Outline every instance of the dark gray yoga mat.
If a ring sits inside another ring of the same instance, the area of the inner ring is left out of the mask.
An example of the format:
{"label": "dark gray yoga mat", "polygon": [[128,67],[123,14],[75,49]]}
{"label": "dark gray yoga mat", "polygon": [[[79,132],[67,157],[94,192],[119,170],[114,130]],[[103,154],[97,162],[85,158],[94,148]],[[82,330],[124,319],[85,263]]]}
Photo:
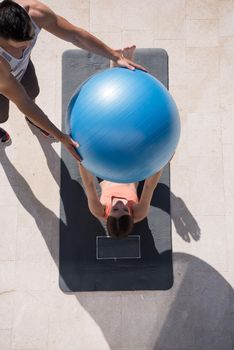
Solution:
{"label": "dark gray yoga mat", "polygon": [[141,258],[141,244],[139,235],[136,236],[131,234],[127,238],[123,239],[118,239],[108,236],[110,235],[102,236],[96,236],[96,258],[99,259],[137,259]]}
{"label": "dark gray yoga mat", "polygon": [[[168,165],[165,169],[152,199],[150,212],[147,219],[135,225],[132,235],[140,235],[141,247],[141,259],[118,259],[96,260],[96,236],[105,236],[105,228],[89,211],[86,198],[78,171],[77,163],[63,147],[62,149],[61,174],[60,236],[59,270],[60,274],[59,282],[60,288],[65,292],[92,291],[158,290],[165,290],[172,287],[173,281],[170,209],[170,170]],[[62,98],[63,130],[65,130],[65,117],[68,104],[71,97],[79,85],[95,72],[109,67],[109,60],[80,50],[69,50],[64,53],[62,61]],[[137,49],[135,61],[143,65],[168,88],[168,55],[163,49]],[[139,185],[139,196],[142,189],[143,183]]]}

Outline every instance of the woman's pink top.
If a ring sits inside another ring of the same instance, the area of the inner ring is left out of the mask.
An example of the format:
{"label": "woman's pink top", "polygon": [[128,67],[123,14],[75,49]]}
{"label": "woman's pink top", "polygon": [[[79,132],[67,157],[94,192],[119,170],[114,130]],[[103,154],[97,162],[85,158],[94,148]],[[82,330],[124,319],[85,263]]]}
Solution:
{"label": "woman's pink top", "polygon": [[100,184],[102,192],[101,193],[100,201],[104,206],[105,204],[105,217],[106,219],[109,215],[111,210],[112,204],[112,199],[115,198],[120,198],[125,199],[128,201],[128,205],[131,211],[132,205],[139,202],[137,194],[136,184],[134,183],[118,183],[110,182],[105,180],[100,183]]}

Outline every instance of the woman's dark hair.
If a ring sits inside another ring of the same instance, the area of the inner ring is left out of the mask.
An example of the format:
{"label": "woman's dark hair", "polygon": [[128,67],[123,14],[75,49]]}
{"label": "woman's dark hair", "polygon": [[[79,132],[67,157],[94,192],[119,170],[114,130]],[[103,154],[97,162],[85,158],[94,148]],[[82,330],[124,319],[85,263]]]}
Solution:
{"label": "woman's dark hair", "polygon": [[9,39],[20,42],[23,41],[32,40],[32,36],[29,35],[32,29],[32,23],[30,17],[24,9],[18,4],[10,0],[5,0],[0,3],[0,37],[8,40]]}
{"label": "woman's dark hair", "polygon": [[109,235],[115,238],[124,238],[128,236],[131,232],[133,227],[133,219],[131,215],[124,215],[117,218],[113,216],[109,215],[107,219],[107,228]]}

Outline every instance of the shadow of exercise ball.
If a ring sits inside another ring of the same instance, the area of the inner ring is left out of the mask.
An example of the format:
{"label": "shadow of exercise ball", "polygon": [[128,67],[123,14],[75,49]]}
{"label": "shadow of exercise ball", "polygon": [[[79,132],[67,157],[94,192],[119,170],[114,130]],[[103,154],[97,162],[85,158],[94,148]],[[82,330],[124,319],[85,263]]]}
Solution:
{"label": "shadow of exercise ball", "polygon": [[83,159],[82,163],[84,167],[100,178],[114,182],[127,183],[139,181],[149,177],[166,165],[174,153],[179,140],[180,130],[180,121],[176,104],[166,88],[155,78],[150,74],[137,69],[133,71],[125,68],[115,67],[98,73],[92,76],[79,87],[71,99],[68,107],[66,123],[67,131],[75,141],[79,142],[80,146],[78,150]]}

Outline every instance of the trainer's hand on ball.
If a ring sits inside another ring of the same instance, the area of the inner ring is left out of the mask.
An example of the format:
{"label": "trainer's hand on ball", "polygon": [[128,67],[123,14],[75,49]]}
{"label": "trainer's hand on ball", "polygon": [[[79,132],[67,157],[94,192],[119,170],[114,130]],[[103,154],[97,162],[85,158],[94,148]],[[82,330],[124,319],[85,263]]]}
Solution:
{"label": "trainer's hand on ball", "polygon": [[135,68],[142,70],[146,72],[147,72],[147,69],[142,66],[137,64],[129,59],[125,58],[122,54],[121,57],[118,58],[116,62],[120,67],[127,68],[131,70],[135,70]]}
{"label": "trainer's hand on ball", "polygon": [[79,144],[72,139],[69,135],[65,134],[64,133],[61,139],[62,140],[60,140],[70,153],[80,162],[82,161],[82,159],[77,152],[77,150],[76,150],[79,146]]}

